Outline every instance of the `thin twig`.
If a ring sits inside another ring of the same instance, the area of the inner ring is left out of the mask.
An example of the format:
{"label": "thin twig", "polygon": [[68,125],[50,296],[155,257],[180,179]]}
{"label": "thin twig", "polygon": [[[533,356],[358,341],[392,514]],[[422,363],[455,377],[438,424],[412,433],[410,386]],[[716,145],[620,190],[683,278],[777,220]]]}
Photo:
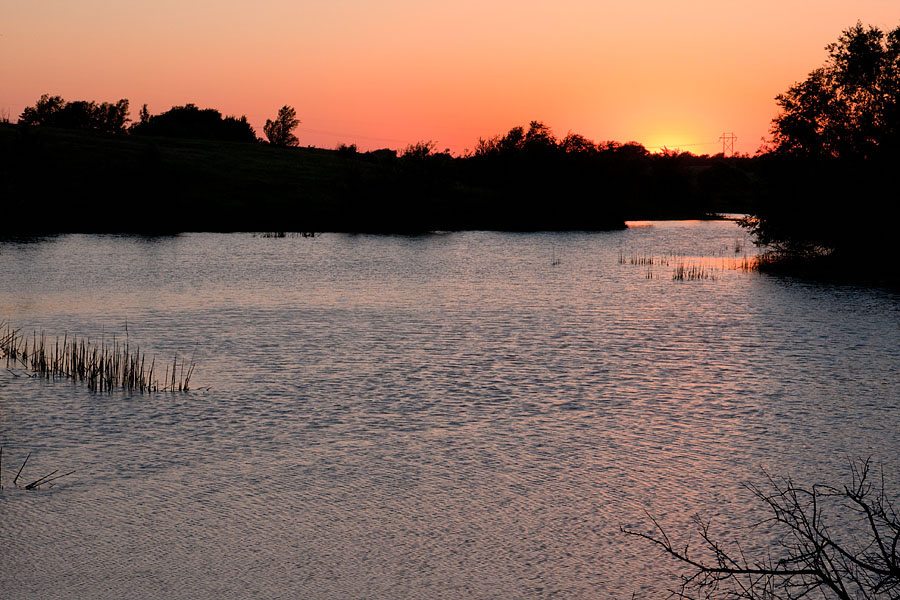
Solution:
{"label": "thin twig", "polygon": [[28,490],[33,488],[40,484],[46,479],[58,472],[58,468],[52,472],[25,486],[25,489]]}
{"label": "thin twig", "polygon": [[[36,484],[38,486],[43,485],[67,476],[72,474],[76,472],[75,470],[56,476]],[[26,486],[25,490],[26,489],[33,489],[33,487]],[[35,484],[31,484],[31,486],[35,486]]]}
{"label": "thin twig", "polygon": [[13,482],[14,486],[15,486],[19,476],[24,468],[24,467],[31,455],[31,451],[26,457],[15,478]]}

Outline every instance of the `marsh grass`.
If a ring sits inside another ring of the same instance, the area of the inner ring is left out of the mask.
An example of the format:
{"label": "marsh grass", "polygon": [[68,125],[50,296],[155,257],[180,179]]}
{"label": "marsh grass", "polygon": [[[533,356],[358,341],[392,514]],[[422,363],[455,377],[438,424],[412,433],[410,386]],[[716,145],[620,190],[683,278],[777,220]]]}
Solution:
{"label": "marsh grass", "polygon": [[639,266],[669,266],[670,262],[678,258],[675,254],[666,255],[640,254],[627,255],[620,249],[618,260],[619,264],[627,264]]}
{"label": "marsh grass", "polygon": [[716,280],[718,276],[715,269],[701,263],[679,263],[674,268],[672,275],[672,279],[677,281],[690,280]]}
{"label": "marsh grass", "polygon": [[0,322],[0,360],[5,358],[7,370],[17,366],[30,370],[34,377],[49,379],[69,379],[87,384],[90,390],[100,392],[121,389],[132,392],[185,392],[190,390],[190,382],[194,369],[193,360],[188,364],[183,357],[179,363],[177,354],[171,364],[165,363],[163,379],[159,380],[160,369],[153,358],[148,362],[146,354],[126,341],[122,344],[114,337],[111,342],[96,343],[87,338],[70,337],[66,334],[61,340],[58,336],[51,340],[35,331],[29,336],[12,327],[6,322]]}
{"label": "marsh grass", "polygon": [[253,237],[262,238],[313,238],[319,235],[315,232],[309,231],[302,231],[300,232],[258,232],[253,234]]}
{"label": "marsh grass", "polygon": [[736,270],[749,273],[767,269],[767,265],[777,261],[777,257],[767,253],[756,256],[744,254],[737,255],[745,248],[739,240],[714,256],[691,256],[675,253],[664,254],[644,253],[633,253],[629,254],[621,249],[618,254],[618,263],[622,265],[630,265],[644,267],[644,278],[649,279],[658,279],[660,267],[671,267],[672,280],[681,281],[718,280],[725,271]]}

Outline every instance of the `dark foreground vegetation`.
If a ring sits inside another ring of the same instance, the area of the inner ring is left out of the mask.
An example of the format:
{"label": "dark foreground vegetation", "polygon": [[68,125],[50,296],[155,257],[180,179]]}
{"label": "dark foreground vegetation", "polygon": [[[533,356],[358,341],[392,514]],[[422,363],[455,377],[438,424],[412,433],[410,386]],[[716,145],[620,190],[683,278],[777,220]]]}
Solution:
{"label": "dark foreground vegetation", "polygon": [[826,48],[829,56],[824,64],[776,99],[782,111],[773,121],[771,149],[756,160],[755,170],[762,185],[746,225],[753,231],[757,242],[773,250],[768,260],[761,263],[763,268],[835,279],[900,282],[899,262],[893,257],[900,220],[900,193],[897,186],[900,169],[900,26],[889,33],[857,23]]}
{"label": "dark foreground vegetation", "polygon": [[804,486],[788,478],[775,478],[767,474],[765,486],[747,485],[747,489],[767,508],[770,517],[762,524],[770,525],[775,534],[777,547],[767,554],[755,556],[745,551],[754,540],[721,541],[714,533],[710,522],[695,517],[699,539],[696,547],[675,540],[651,517],[653,529],[648,532],[623,529],[624,533],[647,540],[677,561],[687,569],[678,588],[672,590],[671,597],[731,600],[798,600],[802,598],[822,598],[846,600],[896,599],[900,594],[900,519],[889,496],[884,472],[874,472],[869,461],[858,460],[851,464],[849,481],[842,485],[819,484]]}
{"label": "dark foreground vegetation", "polygon": [[899,263],[891,257],[899,217],[896,173],[900,167],[900,28],[887,32],[857,23],[828,46],[826,64],[776,98],[781,110],[772,123],[772,140],[753,157],[698,156],[675,150],[652,154],[638,143],[594,142],[572,132],[560,139],[538,120],[478,143],[474,151],[458,158],[436,150],[432,141],[410,145],[402,152],[386,149],[360,153],[353,145],[331,150],[298,147],[296,111],[285,105],[264,128],[268,142],[258,138],[247,120],[187,104],[153,116],[144,105],[135,123],[128,124],[128,100],[100,104],[45,96],[22,113],[18,125],[0,125],[0,188],[5,208],[0,230],[7,233],[76,231],[169,232],[201,230],[404,232],[469,229],[520,230],[597,230],[623,227],[626,219],[700,218],[727,211],[750,214],[744,223],[771,252],[760,268],[896,281]]}
{"label": "dark foreground vegetation", "polygon": [[[111,231],[149,232],[263,230],[404,232],[469,229],[522,230],[598,230],[623,227],[625,218],[701,218],[714,212],[745,209],[752,194],[749,158],[698,157],[685,153],[650,154],[640,144],[592,143],[574,134],[559,140],[538,121],[481,143],[474,154],[459,158],[435,151],[432,142],[411,145],[400,153],[386,149],[362,153],[351,146],[330,150],[216,139],[227,127],[204,115],[203,122],[182,129],[182,136],[149,134],[157,129],[138,124],[128,133],[110,134],[101,129],[0,124],[0,186],[6,207],[0,227],[6,232]],[[217,131],[205,137],[194,132]]]}

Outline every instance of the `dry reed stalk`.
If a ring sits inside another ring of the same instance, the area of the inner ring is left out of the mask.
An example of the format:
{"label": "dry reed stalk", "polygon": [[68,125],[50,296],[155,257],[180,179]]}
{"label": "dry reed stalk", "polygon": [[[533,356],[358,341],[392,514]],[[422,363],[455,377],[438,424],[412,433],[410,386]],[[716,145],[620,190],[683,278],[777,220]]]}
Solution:
{"label": "dry reed stalk", "polygon": [[33,489],[38,486],[47,479],[51,477],[58,472],[58,469],[46,475],[31,483],[26,485],[25,488],[27,490]]}
{"label": "dry reed stalk", "polygon": [[673,271],[673,280],[701,280],[706,279],[713,280],[717,279],[714,269],[700,264],[690,263],[692,264],[679,263]]}
{"label": "dry reed stalk", "polygon": [[[61,344],[58,337],[50,344],[42,331],[39,338],[35,330],[30,337],[22,335],[19,330],[14,330],[5,322],[0,322],[0,358],[6,357],[7,367],[20,365],[47,379],[66,378],[85,382],[92,391],[110,391],[115,388],[143,392],[160,391],[160,385],[154,378],[155,357],[151,362],[150,371],[145,370],[146,357],[139,347],[132,349],[126,335],[126,343],[120,344],[115,338],[109,343],[92,344],[89,339],[64,336]],[[183,359],[179,366],[177,355],[173,361],[171,377],[167,368],[161,391],[189,391],[190,379],[194,369],[193,358],[188,366]]]}
{"label": "dry reed stalk", "polygon": [[[26,490],[30,490],[40,486],[51,482],[75,473],[74,470],[67,473],[62,474],[55,477],[48,478],[52,473],[24,487]],[[57,469],[54,473],[58,472]]]}
{"label": "dry reed stalk", "polygon": [[15,478],[14,477],[13,485],[15,486],[19,476],[24,468],[29,459],[31,455],[31,451],[26,457]]}
{"label": "dry reed stalk", "polygon": [[[59,475],[55,475],[60,471],[57,469],[24,486],[24,490],[31,490],[36,489],[43,485],[47,484],[77,472],[75,470]],[[29,452],[18,471],[16,476],[13,481],[14,487],[18,488],[17,482],[32,453]],[[2,481],[2,447],[0,447],[0,490],[3,490]]]}

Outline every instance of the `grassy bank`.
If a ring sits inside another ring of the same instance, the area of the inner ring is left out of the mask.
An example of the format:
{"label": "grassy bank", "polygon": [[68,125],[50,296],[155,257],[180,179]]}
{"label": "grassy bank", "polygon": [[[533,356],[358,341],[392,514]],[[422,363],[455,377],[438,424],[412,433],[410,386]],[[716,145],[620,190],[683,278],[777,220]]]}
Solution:
{"label": "grassy bank", "polygon": [[0,124],[0,186],[5,206],[1,229],[7,233],[80,231],[129,231],[148,232],[264,230],[297,231],[375,231],[394,232],[466,229],[532,230],[539,229],[609,229],[623,226],[624,215],[615,202],[596,197],[551,198],[508,193],[492,179],[482,180],[466,175],[458,160],[442,154],[419,161],[398,158],[391,152],[352,153],[310,148],[280,148],[267,145],[180,139],[104,135],[91,132]]}
{"label": "grassy bank", "polygon": [[262,145],[177,139],[112,136],[77,131],[0,125],[0,167],[9,218],[4,220],[3,229],[17,231],[183,231],[187,230],[324,229],[346,210],[345,181],[378,179],[378,165],[348,160],[330,152],[300,149],[281,149]]}

